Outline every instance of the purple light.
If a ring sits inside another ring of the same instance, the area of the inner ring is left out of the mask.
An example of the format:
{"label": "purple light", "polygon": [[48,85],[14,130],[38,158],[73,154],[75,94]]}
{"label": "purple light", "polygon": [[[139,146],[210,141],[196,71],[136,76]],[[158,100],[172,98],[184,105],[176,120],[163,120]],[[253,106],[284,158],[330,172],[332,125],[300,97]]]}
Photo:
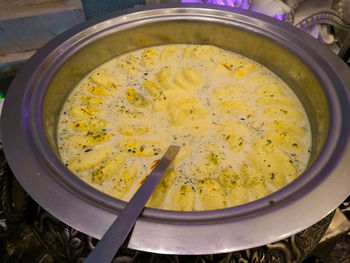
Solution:
{"label": "purple light", "polygon": [[203,1],[199,0],[181,0],[182,3],[203,3]]}
{"label": "purple light", "polygon": [[214,4],[228,6],[240,8],[247,9],[249,9],[250,1],[248,0],[181,0],[182,3],[201,3]]}
{"label": "purple light", "polygon": [[[255,5],[250,1],[252,0],[181,0],[182,3],[199,3],[216,4],[218,5],[229,6],[244,9],[249,9],[255,12],[260,13],[265,13],[266,15],[266,10],[261,10],[260,6],[259,5]],[[273,17],[281,21],[285,21],[287,18],[287,14],[282,14],[278,13],[273,16]],[[270,13],[268,15],[272,16]]]}
{"label": "purple light", "polygon": [[281,21],[284,21],[284,14],[280,14],[278,13],[274,15],[274,17]]}

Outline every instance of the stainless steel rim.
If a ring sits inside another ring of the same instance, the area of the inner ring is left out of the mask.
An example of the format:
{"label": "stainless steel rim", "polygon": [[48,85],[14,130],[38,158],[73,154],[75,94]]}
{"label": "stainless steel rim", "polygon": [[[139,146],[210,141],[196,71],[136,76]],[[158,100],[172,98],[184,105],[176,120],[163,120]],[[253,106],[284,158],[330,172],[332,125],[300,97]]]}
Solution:
{"label": "stainless steel rim", "polygon": [[[42,86],[47,85],[52,76],[48,74],[41,79],[38,69],[44,67],[43,62],[48,60],[51,54],[59,50],[62,54],[55,62],[59,66],[69,54],[79,47],[79,41],[93,41],[94,37],[100,37],[113,26],[115,29],[129,27],[141,23],[180,19],[222,23],[226,25],[238,26],[241,22],[250,30],[259,32],[277,42],[285,41],[280,37],[287,37],[292,43],[286,44],[305,64],[310,65],[323,84],[337,87],[328,91],[327,98],[330,105],[332,129],[323,152],[315,163],[298,179],[280,191],[260,200],[238,207],[206,212],[176,212],[145,209],[142,217],[137,222],[129,242],[129,248],[160,253],[177,254],[198,254],[219,253],[250,248],[273,242],[292,235],[312,225],[332,211],[346,198],[350,191],[350,186],[346,183],[350,157],[349,140],[350,125],[346,118],[350,108],[349,91],[345,88],[350,86],[349,70],[343,62],[319,43],[298,30],[266,16],[235,9],[202,5],[189,6],[167,5],[163,7],[134,9],[116,13],[102,19],[87,22],[66,32],[49,43],[36,54],[16,77],[7,95],[2,118],[2,130],[5,154],[15,175],[24,188],[42,207],[62,221],[83,232],[99,239],[114,220],[124,203],[109,197],[83,184],[64,167],[51,150],[44,136],[41,118],[42,101],[46,91],[34,85],[35,80]],[[72,47],[67,51],[64,44],[69,42]]]}

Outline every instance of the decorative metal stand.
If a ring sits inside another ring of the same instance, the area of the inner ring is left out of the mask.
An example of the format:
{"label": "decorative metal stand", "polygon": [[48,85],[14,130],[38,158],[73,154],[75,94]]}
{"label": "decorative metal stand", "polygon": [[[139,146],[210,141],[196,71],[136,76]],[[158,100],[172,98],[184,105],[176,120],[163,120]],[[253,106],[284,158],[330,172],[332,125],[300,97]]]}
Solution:
{"label": "decorative metal stand", "polygon": [[[16,181],[5,159],[2,151],[0,151],[0,191],[1,195],[0,216],[0,262],[40,262],[44,263],[59,262],[82,262],[98,241],[64,224],[49,214],[32,200],[24,191]],[[175,263],[188,262],[209,263],[213,262],[218,263],[293,263],[301,262],[316,246],[326,231],[335,213],[331,213],[315,225],[293,236],[272,244],[247,250],[223,254],[213,255],[188,256],[162,255],[132,250],[127,248],[127,244],[119,250],[113,262],[118,263],[159,263]]]}

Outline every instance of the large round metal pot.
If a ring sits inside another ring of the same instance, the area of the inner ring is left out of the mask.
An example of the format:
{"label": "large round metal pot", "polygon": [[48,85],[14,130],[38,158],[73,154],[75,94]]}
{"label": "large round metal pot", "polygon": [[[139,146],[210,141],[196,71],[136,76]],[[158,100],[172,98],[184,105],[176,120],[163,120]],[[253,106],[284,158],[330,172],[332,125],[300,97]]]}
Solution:
{"label": "large round metal pot", "polygon": [[112,14],[101,19],[89,21],[64,33],[50,42],[35,54],[16,77],[8,91],[1,120],[4,148],[7,159],[17,179],[27,192],[45,209],[59,219],[78,230],[97,238],[101,237],[126,203],[95,190],[79,180],[60,161],[56,141],[57,118],[63,103],[74,85],[91,70],[115,56],[133,50],[149,46],[172,43],[210,44],[242,54],[266,66],[289,84],[303,104],[309,117],[313,136],[311,157],[307,170],[297,179],[282,189],[262,199],[241,206],[219,210],[202,212],[176,212],[146,208],[136,224],[129,242],[129,248],[167,254],[197,254],[220,253],[260,246],[292,235],[314,224],[335,209],[350,193],[349,175],[350,151],[349,143],[350,123],[348,116],[350,109],[349,89],[350,81],[350,70],[340,59],[324,46],[304,33],[272,18],[242,10],[204,5],[167,5],[150,8],[138,8]]}

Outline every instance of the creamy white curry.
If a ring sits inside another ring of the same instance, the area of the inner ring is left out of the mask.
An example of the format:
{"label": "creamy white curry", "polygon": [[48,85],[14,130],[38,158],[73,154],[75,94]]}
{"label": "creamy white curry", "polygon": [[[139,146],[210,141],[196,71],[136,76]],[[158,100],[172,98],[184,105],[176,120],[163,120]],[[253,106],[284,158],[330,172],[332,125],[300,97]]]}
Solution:
{"label": "creamy white curry", "polygon": [[306,167],[310,155],[311,135],[308,119],[301,104],[288,86],[267,68],[245,57],[213,46],[203,45],[165,45],[134,51],[115,58],[97,68],[85,77],[70,94],[62,110],[58,126],[58,144],[62,160],[71,171],[88,184],[105,193],[127,202],[145,179],[170,144],[179,145],[181,149],[170,168],[157,187],[147,205],[154,208],[185,211],[211,210],[240,205],[263,197],[281,188],[296,178]]}

